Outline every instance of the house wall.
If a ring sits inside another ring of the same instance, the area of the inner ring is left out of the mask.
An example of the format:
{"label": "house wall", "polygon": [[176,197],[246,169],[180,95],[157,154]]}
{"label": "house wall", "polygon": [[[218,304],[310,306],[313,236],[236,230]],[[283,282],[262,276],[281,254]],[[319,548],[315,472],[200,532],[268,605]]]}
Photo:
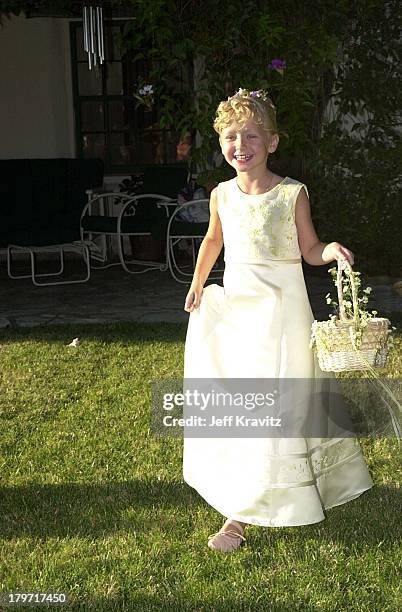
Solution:
{"label": "house wall", "polygon": [[69,32],[68,20],[45,18],[26,19],[23,14],[10,20],[5,19],[0,27],[0,74],[1,84],[0,107],[0,159],[63,157],[75,157],[73,103],[71,77]]}

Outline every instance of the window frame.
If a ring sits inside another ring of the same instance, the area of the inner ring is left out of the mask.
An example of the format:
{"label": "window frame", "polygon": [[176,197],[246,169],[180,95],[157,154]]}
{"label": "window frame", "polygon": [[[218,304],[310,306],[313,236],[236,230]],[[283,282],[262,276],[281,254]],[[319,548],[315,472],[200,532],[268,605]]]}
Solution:
{"label": "window frame", "polygon": [[[83,145],[83,134],[88,133],[94,134],[99,133],[105,135],[105,148],[104,173],[110,175],[125,175],[143,171],[147,168],[160,167],[160,166],[179,167],[188,164],[188,160],[158,163],[134,162],[123,164],[111,163],[111,135],[120,131],[110,129],[109,112],[104,113],[104,131],[88,130],[83,130],[82,123],[81,102],[98,102],[103,104],[104,108],[108,110],[108,103],[115,101],[122,102],[126,101],[133,102],[133,96],[129,94],[107,94],[105,84],[106,79],[104,66],[102,66],[102,95],[79,95],[79,71],[78,66],[85,64],[77,56],[77,38],[79,38],[79,30],[82,26],[82,20],[71,20],[70,25],[70,53],[72,77],[75,141],[75,149],[77,158],[84,158]],[[168,134],[175,134],[174,130],[161,128],[156,131],[162,132],[163,152],[164,160],[167,160],[167,152]],[[104,18],[104,28],[118,26],[122,29],[127,22],[124,18],[111,20]],[[138,119],[143,111],[134,107],[135,119],[134,125],[135,135],[139,135],[140,131]],[[190,83],[193,78],[193,65],[189,63],[188,67]],[[120,59],[120,64],[124,68],[124,61]]]}

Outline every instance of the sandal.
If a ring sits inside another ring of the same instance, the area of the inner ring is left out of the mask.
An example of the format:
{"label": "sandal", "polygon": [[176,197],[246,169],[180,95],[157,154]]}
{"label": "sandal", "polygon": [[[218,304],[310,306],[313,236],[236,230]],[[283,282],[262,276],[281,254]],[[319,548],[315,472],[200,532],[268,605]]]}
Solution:
{"label": "sandal", "polygon": [[208,547],[214,550],[218,550],[224,552],[231,552],[235,550],[240,547],[243,541],[245,542],[246,538],[242,534],[244,530],[238,522],[230,519],[230,523],[236,525],[240,529],[242,533],[232,530],[223,531],[221,530],[216,533],[209,536],[208,539]]}

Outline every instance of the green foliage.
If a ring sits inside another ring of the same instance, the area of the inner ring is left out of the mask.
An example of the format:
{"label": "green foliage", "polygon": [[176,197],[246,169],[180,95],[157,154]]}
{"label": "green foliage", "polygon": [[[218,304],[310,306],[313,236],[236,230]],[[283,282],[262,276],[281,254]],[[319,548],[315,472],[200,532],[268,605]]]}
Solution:
{"label": "green foliage", "polygon": [[[148,3],[141,0],[132,0],[139,21],[128,24],[122,44],[127,48],[138,49],[146,45],[146,55],[155,62],[147,78],[154,86],[159,95],[177,100],[171,84],[172,71],[178,63],[197,61],[196,92],[194,97],[194,87],[190,87],[187,96],[171,109],[166,109],[166,104],[160,104],[160,117],[164,126],[172,125],[179,131],[199,131],[202,141],[193,153],[193,164],[202,169],[209,168],[213,162],[214,153],[219,150],[217,136],[211,127],[216,107],[221,99],[225,99],[239,87],[254,89],[268,89],[278,108],[279,125],[286,125],[286,131],[282,130],[283,141],[278,160],[297,157],[298,152],[312,149],[309,126],[314,122],[317,93],[321,72],[331,69],[331,60],[335,59],[338,38],[347,22],[347,14],[334,16],[331,3],[325,1],[323,9],[329,12],[327,33],[321,23],[322,17],[316,8],[301,15],[296,2],[282,3],[278,1],[268,4],[262,1],[235,0],[226,6],[211,0],[202,3],[169,1]],[[268,63],[279,56],[286,59],[289,68],[282,73],[268,69]]]}
{"label": "green foliage", "polygon": [[18,0],[0,0],[0,26],[4,24],[4,18],[10,19],[13,15],[18,16],[24,9],[23,3]]}
{"label": "green foliage", "polygon": [[[3,15],[9,18],[13,15],[19,15],[20,13],[29,11],[34,9],[49,8],[50,3],[45,0],[0,0],[0,22]],[[71,0],[53,0],[51,3],[52,10],[56,12],[60,11],[61,12],[65,11],[67,15],[72,4]]]}
{"label": "green foliage", "polygon": [[385,3],[373,1],[369,3],[358,3],[354,18],[349,27],[350,32],[344,43],[334,82],[335,101],[333,111],[324,123],[315,154],[310,157],[308,170],[316,200],[317,221],[324,240],[341,240],[353,250],[360,269],[369,274],[384,273],[396,276],[400,274],[401,253],[399,232],[402,225],[402,213],[399,196],[401,179],[400,162],[402,157],[400,105],[399,101],[401,69],[399,59],[401,43],[399,35],[401,24],[400,3],[392,1]]}
{"label": "green foliage", "polygon": [[[62,15],[67,17],[71,17],[77,14],[77,10],[81,11],[80,5],[72,0],[0,0],[0,24],[1,26],[3,17],[9,18],[14,15],[18,16],[22,13],[30,13],[31,11],[48,12],[54,15]],[[96,5],[118,6],[124,4],[124,0],[97,0]],[[86,3],[82,2],[83,6]]]}
{"label": "green foliage", "polygon": [[[240,87],[254,89],[267,88],[277,107],[281,141],[279,148],[269,159],[272,170],[294,176],[308,183],[312,197],[314,219],[321,239],[325,241],[339,240],[352,248],[363,272],[398,274],[399,241],[394,229],[401,220],[396,198],[401,145],[397,137],[397,116],[400,68],[398,61],[400,18],[399,2],[392,0],[385,4],[379,0],[335,3],[327,1],[299,3],[295,1],[232,0],[229,5],[213,1],[197,2],[130,0],[137,10],[138,22],[129,24],[123,44],[137,48],[146,43],[146,54],[156,62],[148,79],[159,93],[160,122],[163,127],[173,127],[180,132],[198,132],[201,137],[192,152],[192,165],[202,171],[201,180],[210,184],[231,176],[227,165],[215,170],[215,160],[220,147],[212,125],[217,104]],[[184,97],[178,98],[171,84],[172,71],[177,65],[196,60],[196,92],[192,85]],[[267,69],[271,59],[280,57],[288,63],[283,74]],[[328,115],[328,104],[331,100],[336,111]]]}

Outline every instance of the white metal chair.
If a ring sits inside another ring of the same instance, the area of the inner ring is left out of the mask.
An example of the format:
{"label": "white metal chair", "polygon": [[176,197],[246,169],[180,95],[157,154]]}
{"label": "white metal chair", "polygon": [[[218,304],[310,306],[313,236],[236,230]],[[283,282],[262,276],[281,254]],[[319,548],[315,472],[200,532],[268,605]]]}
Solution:
{"label": "white metal chair", "polygon": [[[209,199],[197,199],[178,205],[169,220],[166,241],[167,263],[170,272],[172,276],[177,282],[189,284],[192,278],[195,266],[199,246],[203,239],[207,231],[209,223]],[[178,261],[179,257],[178,250],[183,241],[186,241],[190,251],[184,263]],[[222,275],[223,269],[218,268],[217,262],[209,279],[220,279]]]}
{"label": "white metal chair", "polygon": [[[97,267],[107,267],[115,265],[121,265],[125,271],[131,274],[136,274],[155,269],[166,271],[168,266],[166,256],[163,261],[146,261],[139,259],[127,259],[124,250],[124,237],[137,236],[152,236],[154,231],[158,230],[164,234],[164,228],[168,222],[169,215],[168,204],[176,203],[172,198],[159,194],[151,193],[135,195],[129,195],[118,192],[101,192],[94,195],[89,201],[83,211],[80,224],[82,241],[85,237],[104,236],[103,247],[98,253],[94,248],[91,254],[94,259],[100,261],[102,265]],[[158,209],[162,206],[165,210],[165,215],[158,222],[138,214],[139,206],[148,200]],[[117,239],[117,245],[119,261],[105,264],[108,258],[106,238],[115,236]],[[110,214],[113,207],[117,203],[121,208],[117,215]],[[95,205],[99,206],[99,214],[93,214],[93,209]]]}

